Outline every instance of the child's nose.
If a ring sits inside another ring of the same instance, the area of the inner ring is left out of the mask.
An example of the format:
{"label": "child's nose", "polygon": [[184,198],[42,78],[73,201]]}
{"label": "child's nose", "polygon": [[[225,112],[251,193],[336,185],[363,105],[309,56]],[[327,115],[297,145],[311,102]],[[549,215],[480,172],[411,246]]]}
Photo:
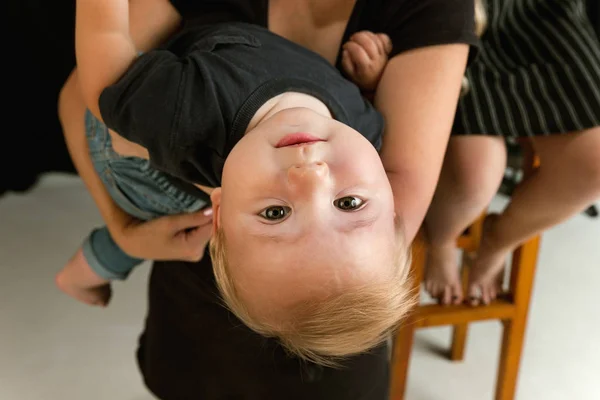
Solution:
{"label": "child's nose", "polygon": [[318,186],[326,182],[329,174],[329,169],[326,163],[318,161],[320,162],[316,162],[292,165],[288,170],[288,181],[293,185],[304,190]]}

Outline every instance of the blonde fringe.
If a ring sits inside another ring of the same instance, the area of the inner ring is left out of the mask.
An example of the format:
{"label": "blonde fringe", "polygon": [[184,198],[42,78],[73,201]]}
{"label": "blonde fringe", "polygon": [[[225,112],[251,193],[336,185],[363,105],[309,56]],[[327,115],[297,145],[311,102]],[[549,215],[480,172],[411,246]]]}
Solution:
{"label": "blonde fringe", "polygon": [[341,360],[348,356],[365,352],[385,341],[415,304],[416,294],[411,289],[409,274],[411,259],[410,247],[399,243],[395,252],[395,265],[393,277],[387,282],[366,284],[359,287],[344,288],[343,293],[335,293],[324,299],[317,299],[305,302],[289,310],[290,319],[286,322],[273,324],[255,317],[241,299],[230,274],[226,254],[226,237],[220,229],[211,240],[210,248],[215,278],[225,306],[238,318],[251,329],[264,336],[277,338],[288,352],[304,360],[330,367],[338,367]]}

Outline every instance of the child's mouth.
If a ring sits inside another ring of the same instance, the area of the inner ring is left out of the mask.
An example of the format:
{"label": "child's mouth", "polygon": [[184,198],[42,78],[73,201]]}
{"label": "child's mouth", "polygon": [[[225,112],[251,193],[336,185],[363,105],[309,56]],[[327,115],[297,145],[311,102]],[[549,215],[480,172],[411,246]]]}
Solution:
{"label": "child's mouth", "polygon": [[325,141],[324,140],[314,136],[307,133],[292,133],[285,136],[277,143],[275,147],[278,148],[284,147],[304,145],[313,143],[321,141]]}

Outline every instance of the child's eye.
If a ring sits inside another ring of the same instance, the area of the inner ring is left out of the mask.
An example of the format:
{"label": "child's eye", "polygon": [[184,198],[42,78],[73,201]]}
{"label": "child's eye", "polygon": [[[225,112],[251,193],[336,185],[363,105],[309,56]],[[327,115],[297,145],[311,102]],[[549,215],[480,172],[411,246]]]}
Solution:
{"label": "child's eye", "polygon": [[266,208],[258,214],[269,221],[274,221],[281,220],[287,217],[291,211],[291,207],[281,206],[272,206]]}
{"label": "child's eye", "polygon": [[346,196],[339,199],[334,200],[334,206],[342,211],[355,211],[361,208],[365,204],[364,200],[354,196]]}

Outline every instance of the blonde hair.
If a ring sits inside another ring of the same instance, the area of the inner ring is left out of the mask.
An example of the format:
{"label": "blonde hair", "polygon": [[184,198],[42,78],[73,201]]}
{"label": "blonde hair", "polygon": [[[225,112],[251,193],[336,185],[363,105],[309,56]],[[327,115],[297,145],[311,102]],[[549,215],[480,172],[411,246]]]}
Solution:
{"label": "blonde hair", "polygon": [[284,323],[272,323],[253,316],[242,300],[229,271],[229,264],[227,259],[226,240],[223,230],[219,228],[210,243],[210,251],[216,283],[225,305],[232,313],[252,330],[264,336],[277,338],[287,351],[305,360],[326,366],[335,367],[341,358],[370,350],[387,339],[415,303],[415,293],[412,293],[408,276],[411,259],[409,246],[402,245],[403,240],[397,240],[393,258],[394,268],[392,278],[384,282],[372,283],[351,287],[345,287],[342,292],[334,293],[326,297],[303,302],[289,310],[290,319]]}

